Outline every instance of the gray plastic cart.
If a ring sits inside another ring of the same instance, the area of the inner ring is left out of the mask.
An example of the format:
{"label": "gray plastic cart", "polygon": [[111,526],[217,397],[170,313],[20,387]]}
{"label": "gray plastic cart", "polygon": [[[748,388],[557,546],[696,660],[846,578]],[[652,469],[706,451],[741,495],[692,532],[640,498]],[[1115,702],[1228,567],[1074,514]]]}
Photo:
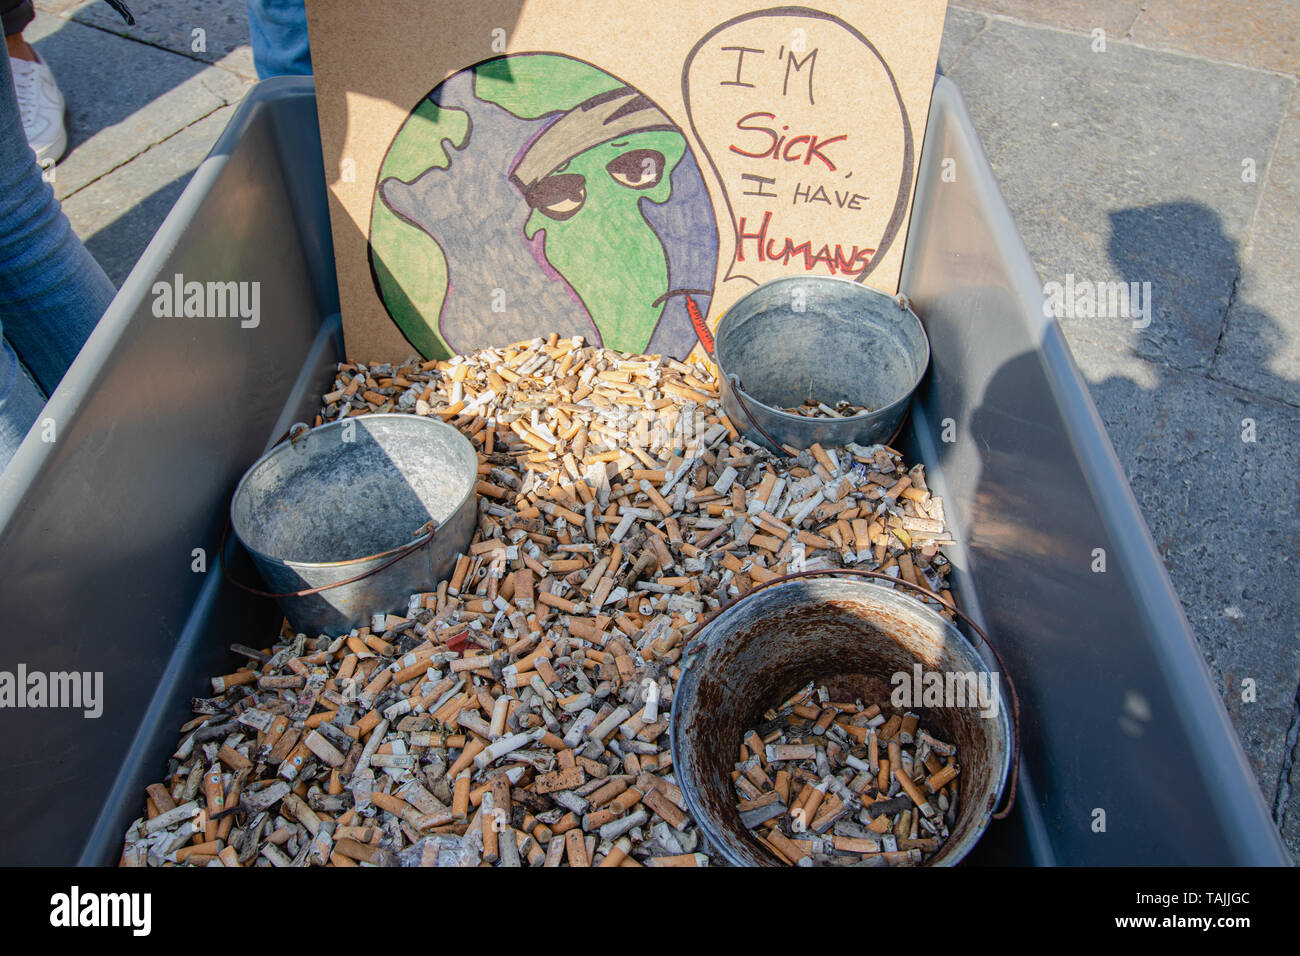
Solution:
{"label": "gray plastic cart", "polygon": [[[73,709],[0,710],[0,863],[116,863],[124,829],[142,810],[144,786],[159,779],[194,696],[210,694],[209,677],[235,668],[230,642],[264,645],[278,627],[276,606],[223,585],[214,554],[231,494],[241,474],[292,422],[309,418],[340,354],[338,306],[314,95],[310,79],[277,79],[256,86],[189,184],[46,409],[56,440],[33,431],[0,482],[0,670],[103,672],[103,715],[92,719]],[[1036,864],[1282,864],[1288,860],[1129,488],[1056,322],[1043,317],[1041,289],[954,84],[937,79],[901,283],[932,339],[933,367],[918,397],[903,450],[924,460],[956,532],[960,596],[996,640],[1023,698],[1023,757],[1017,813],[988,831],[970,862]],[[155,318],[153,285],[180,275],[199,280],[236,277],[262,283],[262,322],[250,330],[237,320]],[[941,179],[943,159],[956,159],[956,181]],[[1098,547],[1108,556],[1105,574],[1090,570]]]}

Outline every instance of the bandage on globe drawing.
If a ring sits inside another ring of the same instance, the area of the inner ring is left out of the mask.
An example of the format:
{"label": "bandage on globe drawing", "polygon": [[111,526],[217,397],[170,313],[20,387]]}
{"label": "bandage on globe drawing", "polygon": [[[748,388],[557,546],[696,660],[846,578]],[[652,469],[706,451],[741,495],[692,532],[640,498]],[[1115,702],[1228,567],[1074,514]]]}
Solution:
{"label": "bandage on globe drawing", "polygon": [[718,238],[713,208],[699,167],[678,125],[647,97],[601,69],[570,57],[545,52],[497,57],[452,75],[418,102],[389,145],[377,179],[370,223],[369,254],[376,290],[390,316],[418,352],[429,359],[519,341],[552,332],[620,351],[685,357],[708,333],[704,326],[717,268]]}

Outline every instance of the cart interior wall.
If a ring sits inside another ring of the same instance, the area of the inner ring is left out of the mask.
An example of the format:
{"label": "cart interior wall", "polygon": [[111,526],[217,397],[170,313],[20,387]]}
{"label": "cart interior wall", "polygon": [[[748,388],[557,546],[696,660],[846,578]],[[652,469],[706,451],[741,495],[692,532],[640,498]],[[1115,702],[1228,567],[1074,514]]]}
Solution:
{"label": "cart interior wall", "polygon": [[[283,78],[262,83],[249,95],[157,234],[44,413],[56,423],[53,443],[34,431],[0,481],[0,669],[103,672],[103,714],[89,719],[79,710],[6,709],[0,745],[0,864],[115,864],[125,827],[141,812],[144,786],[159,779],[193,698],[210,693],[209,677],[235,668],[230,642],[264,646],[279,624],[275,605],[224,585],[215,556],[230,495],[243,471],[294,421],[310,420],[341,350],[325,183],[311,80]],[[1040,286],[953,83],[936,81],[901,285],[927,326],[934,358],[905,433],[905,454],[925,462],[960,543],[953,549],[961,601],[986,625],[1005,658],[1021,696],[1023,756],[1018,808],[1010,820],[992,825],[970,863],[1070,864],[1283,863],[1285,853],[1097,415],[1055,322],[1042,316]],[[152,285],[177,275],[246,277],[262,282],[262,322],[251,330],[232,320],[154,318]],[[1108,555],[1105,574],[1090,571],[1097,547]],[[941,179],[943,159],[956,159],[956,180]],[[236,558],[235,572],[254,580],[252,567]],[[1106,832],[1095,832],[1096,810],[1105,811]],[[195,571],[198,548],[207,570]]]}

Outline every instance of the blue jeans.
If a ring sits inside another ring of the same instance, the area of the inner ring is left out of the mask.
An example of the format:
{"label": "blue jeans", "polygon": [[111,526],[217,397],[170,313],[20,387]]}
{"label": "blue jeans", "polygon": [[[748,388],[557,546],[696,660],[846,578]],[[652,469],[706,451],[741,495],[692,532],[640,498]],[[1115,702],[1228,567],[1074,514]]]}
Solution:
{"label": "blue jeans", "polygon": [[7,55],[0,55],[0,470],[7,464],[44,406],[45,399],[58,384],[115,294],[114,286],[75,234],[36,162],[23,131]]}
{"label": "blue jeans", "polygon": [[283,75],[311,75],[312,71],[304,0],[246,0],[252,48],[256,70],[260,79]]}

